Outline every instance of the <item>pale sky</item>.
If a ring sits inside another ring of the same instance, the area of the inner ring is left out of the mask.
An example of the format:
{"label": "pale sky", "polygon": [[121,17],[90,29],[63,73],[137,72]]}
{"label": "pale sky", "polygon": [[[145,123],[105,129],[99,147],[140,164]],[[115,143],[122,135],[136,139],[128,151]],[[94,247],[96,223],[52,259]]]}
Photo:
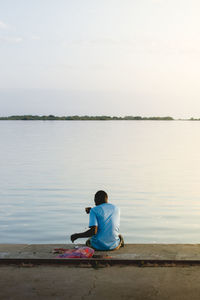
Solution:
{"label": "pale sky", "polygon": [[0,115],[4,116],[17,114],[94,115],[115,115],[122,116],[126,115],[159,116],[169,115],[176,118],[192,117],[200,117],[200,2],[196,0],[50,0],[0,0]]}

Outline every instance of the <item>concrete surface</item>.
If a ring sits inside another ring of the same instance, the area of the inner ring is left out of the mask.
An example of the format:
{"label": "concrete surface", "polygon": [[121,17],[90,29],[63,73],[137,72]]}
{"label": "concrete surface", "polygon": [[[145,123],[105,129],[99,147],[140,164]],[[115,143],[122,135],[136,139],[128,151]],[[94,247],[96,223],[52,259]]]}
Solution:
{"label": "concrete surface", "polygon": [[[153,259],[160,260],[158,259],[175,260],[200,260],[200,244],[128,244],[124,247],[116,251],[95,251],[95,254],[108,255],[116,259]],[[54,258],[58,255],[53,254],[53,250],[56,248],[72,248],[75,246],[72,244],[67,245],[61,244],[39,244],[35,245],[17,244],[0,244],[0,258]]]}
{"label": "concrete surface", "polygon": [[124,300],[128,299],[141,300],[200,300],[200,267],[172,268],[150,268],[128,267],[109,267],[97,269],[91,268],[77,268],[65,266],[42,266],[30,267],[0,266],[0,300],[39,300],[45,299],[62,300],[66,299],[79,300],[89,300],[93,299],[98,300]]}
{"label": "concrete surface", "polygon": [[[43,265],[21,264],[19,265],[0,265],[0,300],[21,300],[25,299],[32,300],[48,299],[59,300],[67,299],[82,300],[98,299],[110,300],[114,299],[119,300],[133,299],[138,300],[148,299],[153,300],[192,300],[200,300],[200,266],[168,267],[158,267],[114,266],[109,266],[103,267],[99,265],[95,267],[87,266],[82,267],[63,265]],[[200,260],[200,245],[185,245],[181,244],[177,245],[153,244],[129,244],[117,251],[103,252],[95,252],[95,254],[108,255],[113,257],[111,258],[127,259],[184,260]],[[9,244],[0,244],[0,258],[50,258],[54,259],[56,256],[53,252],[54,248],[71,248],[75,245],[51,245],[47,244],[43,245]]]}

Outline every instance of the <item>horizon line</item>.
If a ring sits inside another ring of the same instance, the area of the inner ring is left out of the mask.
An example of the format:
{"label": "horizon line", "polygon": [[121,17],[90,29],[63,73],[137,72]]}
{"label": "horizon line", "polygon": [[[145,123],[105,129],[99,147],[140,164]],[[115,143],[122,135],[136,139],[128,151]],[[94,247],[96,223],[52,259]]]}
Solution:
{"label": "horizon line", "polygon": [[191,121],[200,120],[200,118],[193,118],[195,117],[187,118],[174,118],[170,116],[162,116],[164,117],[158,116],[151,116],[149,117],[137,115],[136,116],[130,115],[120,116],[100,115],[69,115],[65,116],[65,115],[61,116],[57,116],[52,114],[46,115],[36,115],[27,114],[23,115],[14,115],[4,116],[0,117],[0,120],[133,120],[137,121],[144,120],[165,120],[169,121],[176,120],[189,120]]}

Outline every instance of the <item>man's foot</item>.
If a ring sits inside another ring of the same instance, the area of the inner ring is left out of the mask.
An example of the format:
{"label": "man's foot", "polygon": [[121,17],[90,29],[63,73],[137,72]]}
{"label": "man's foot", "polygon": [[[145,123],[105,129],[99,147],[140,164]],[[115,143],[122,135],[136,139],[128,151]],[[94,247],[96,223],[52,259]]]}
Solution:
{"label": "man's foot", "polygon": [[121,234],[119,235],[120,241],[120,247],[124,247],[124,240]]}

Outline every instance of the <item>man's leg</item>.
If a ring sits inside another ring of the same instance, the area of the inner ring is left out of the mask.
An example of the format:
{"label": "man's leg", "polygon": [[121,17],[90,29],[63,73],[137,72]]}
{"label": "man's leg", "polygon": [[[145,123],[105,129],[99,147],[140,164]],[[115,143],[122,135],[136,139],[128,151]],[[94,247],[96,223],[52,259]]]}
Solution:
{"label": "man's leg", "polygon": [[117,250],[122,247],[124,247],[124,240],[121,234],[119,235],[120,241],[120,242],[118,246],[114,249],[112,250]]}

